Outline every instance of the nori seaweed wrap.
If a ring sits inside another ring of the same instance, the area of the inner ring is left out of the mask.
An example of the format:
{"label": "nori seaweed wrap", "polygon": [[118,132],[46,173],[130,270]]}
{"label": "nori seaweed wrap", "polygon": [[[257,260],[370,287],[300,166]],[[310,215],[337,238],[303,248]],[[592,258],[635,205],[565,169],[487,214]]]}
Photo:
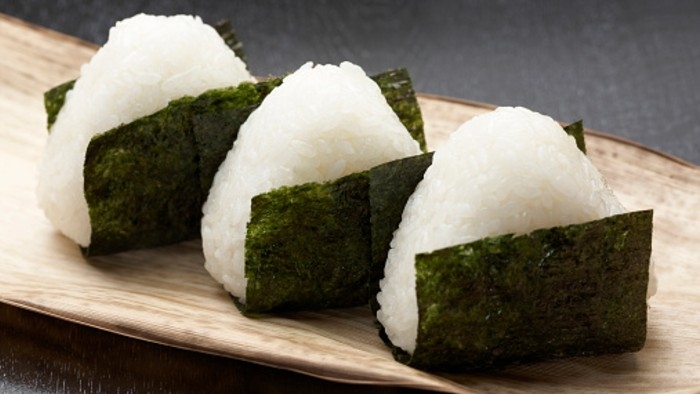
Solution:
{"label": "nori seaweed wrap", "polygon": [[188,97],[171,102],[165,109],[94,137],[88,146],[84,168],[84,192],[88,204],[92,229],[90,246],[83,249],[85,255],[107,254],[132,249],[169,244],[198,237],[202,205],[217,169],[236,137],[239,127],[272,89],[280,83],[281,79],[272,79],[255,84],[243,83],[235,87],[211,90],[195,98]]}
{"label": "nori seaweed wrap", "polygon": [[306,310],[363,305],[367,303],[370,259],[370,221],[368,193],[369,177],[366,171],[349,175],[334,181],[322,183],[310,183],[277,189],[252,198],[251,218],[247,228],[245,253],[247,285],[246,303],[238,305],[247,314],[279,311]]}
{"label": "nori seaweed wrap", "polygon": [[[281,83],[281,78],[270,78],[256,84],[243,83],[235,87],[211,90],[195,98],[187,97],[172,102],[163,110],[93,137],[87,149],[84,171],[84,190],[89,209],[92,229],[90,246],[82,249],[86,256],[113,253],[128,250],[169,244],[198,237],[202,205],[206,198],[215,173],[234,142],[239,129],[249,115],[275,87]],[[386,71],[373,77],[401,121],[420,142],[424,144],[422,120],[410,79],[405,69]],[[72,81],[48,91],[45,102],[50,122],[55,119]]]}
{"label": "nori seaweed wrap", "polygon": [[420,319],[415,349],[412,356],[395,347],[396,359],[418,368],[452,370],[485,369],[510,364],[577,356],[586,356],[637,351],[643,347],[646,337],[647,308],[646,303],[652,231],[652,211],[638,211],[580,224],[539,230],[520,236],[506,235],[493,237],[416,256],[416,289]]}

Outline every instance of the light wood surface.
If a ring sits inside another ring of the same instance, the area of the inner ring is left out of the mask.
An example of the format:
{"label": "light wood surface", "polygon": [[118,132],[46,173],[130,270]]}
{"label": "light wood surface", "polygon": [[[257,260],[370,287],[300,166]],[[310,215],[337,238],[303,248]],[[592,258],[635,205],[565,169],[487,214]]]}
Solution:
{"label": "light wood surface", "polygon": [[[602,133],[588,132],[587,139],[590,156],[628,209],[655,209],[653,252],[659,283],[658,294],[650,300],[648,339],[645,348],[639,353],[549,362],[512,367],[500,371],[473,374],[429,374],[396,363],[380,340],[367,307],[248,319],[240,315],[225,292],[204,271],[200,244],[195,241],[173,246],[84,260],[76,246],[53,229],[38,208],[35,197],[36,171],[46,136],[42,94],[46,89],[78,75],[80,65],[95,52],[92,45],[0,15],[0,234],[0,301],[112,332],[172,346],[242,359],[338,381],[404,386],[454,392],[510,391],[573,392],[628,391],[654,392],[663,391],[697,392],[700,388],[700,288],[696,285],[700,275],[700,188],[700,168]],[[487,105],[421,94],[420,100],[430,144],[434,149],[464,120],[490,109]]]}

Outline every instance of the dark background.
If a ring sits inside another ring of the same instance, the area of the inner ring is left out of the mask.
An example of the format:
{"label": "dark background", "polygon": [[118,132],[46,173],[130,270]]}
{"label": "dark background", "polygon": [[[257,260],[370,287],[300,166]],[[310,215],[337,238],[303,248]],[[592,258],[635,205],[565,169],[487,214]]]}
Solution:
{"label": "dark background", "polygon": [[[569,123],[582,117],[589,128],[621,136],[700,165],[700,1],[502,1],[269,1],[80,1],[0,0],[0,12],[99,44],[105,43],[109,29],[116,21],[140,12],[159,14],[195,13],[211,24],[225,17],[231,20],[246,48],[250,71],[257,75],[279,74],[295,70],[304,62],[335,63],[348,59],[373,73],[396,67],[408,67],[418,91],[501,105],[521,105]],[[279,392],[394,392],[392,388],[371,388],[342,385],[247,363],[149,344],[28,312],[0,303],[0,392]]]}
{"label": "dark background", "polygon": [[400,66],[409,68],[418,92],[439,94],[499,105],[522,105],[568,123],[583,118],[587,127],[621,136],[700,165],[700,1],[616,1],[602,0],[580,1],[504,1],[312,1],[306,0],[264,1],[81,1],[1,0],[0,11],[99,44],[106,42],[109,27],[118,20],[140,12],[163,14],[186,13],[200,15],[205,22],[212,23],[224,17],[231,20],[245,46],[251,72],[256,75],[279,74],[294,70],[305,62],[334,63],[349,60],[362,66],[369,74]]}

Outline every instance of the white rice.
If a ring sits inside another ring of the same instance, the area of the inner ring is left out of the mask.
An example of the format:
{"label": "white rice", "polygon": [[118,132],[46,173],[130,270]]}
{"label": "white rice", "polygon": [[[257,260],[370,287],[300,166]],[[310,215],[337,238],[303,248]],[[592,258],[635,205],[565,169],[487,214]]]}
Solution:
{"label": "white rice", "polygon": [[370,168],[384,162],[420,153],[419,147],[387,103],[378,86],[358,66],[345,62],[339,66],[306,64],[283,80],[283,84],[271,92],[242,126],[236,141],[219,169],[203,209],[202,232],[203,248],[206,260],[205,266],[212,276],[244,304],[246,294],[245,263],[244,259],[246,228],[250,215],[252,197],[279,187],[318,181],[325,181]]}
{"label": "white rice", "polygon": [[414,351],[417,334],[418,314],[415,290],[415,255],[492,236],[510,233],[523,234],[537,229],[583,222],[625,212],[624,208],[606,185],[602,176],[561,127],[549,117],[521,108],[499,108],[494,111],[474,118],[461,126],[450,137],[444,147],[435,152],[433,163],[407,203],[399,228],[394,234],[378,299],[381,306],[378,317],[393,344],[410,353]]}
{"label": "white rice", "polygon": [[196,96],[209,89],[230,86],[252,79],[245,65],[228,47],[213,28],[203,23],[199,17],[181,15],[169,17],[140,14],[119,22],[110,30],[108,41],[81,70],[80,76],[69,93],[49,136],[40,167],[37,194],[39,202],[50,222],[63,233],[84,247],[89,245],[91,233],[87,204],[83,192],[83,166],[86,149],[92,136],[162,109],[172,100],[188,95]]}

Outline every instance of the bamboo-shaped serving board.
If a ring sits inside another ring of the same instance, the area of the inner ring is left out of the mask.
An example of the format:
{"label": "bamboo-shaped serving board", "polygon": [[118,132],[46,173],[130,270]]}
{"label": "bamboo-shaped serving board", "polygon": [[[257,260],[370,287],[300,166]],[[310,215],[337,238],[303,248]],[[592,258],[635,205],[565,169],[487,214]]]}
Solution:
{"label": "bamboo-shaped serving board", "polygon": [[[96,49],[93,45],[0,15],[0,208],[0,302],[6,303],[112,332],[172,346],[252,361],[336,381],[411,387],[450,392],[517,391],[559,392],[655,392],[659,391],[698,392],[700,388],[700,263],[700,168],[627,141],[596,132],[587,132],[589,155],[629,210],[654,208],[653,256],[659,281],[658,294],[649,301],[648,340],[643,350],[638,353],[566,360],[511,367],[489,373],[429,374],[396,363],[378,336],[368,307],[293,314],[252,319],[241,316],[223,289],[205,272],[200,244],[195,241],[172,246],[89,259],[82,258],[77,246],[54,230],[37,206],[35,191],[38,164],[46,138],[46,124],[41,94],[50,87],[78,76],[80,65],[88,60]],[[421,94],[420,99],[430,146],[435,149],[463,121],[492,108],[486,105]]]}

